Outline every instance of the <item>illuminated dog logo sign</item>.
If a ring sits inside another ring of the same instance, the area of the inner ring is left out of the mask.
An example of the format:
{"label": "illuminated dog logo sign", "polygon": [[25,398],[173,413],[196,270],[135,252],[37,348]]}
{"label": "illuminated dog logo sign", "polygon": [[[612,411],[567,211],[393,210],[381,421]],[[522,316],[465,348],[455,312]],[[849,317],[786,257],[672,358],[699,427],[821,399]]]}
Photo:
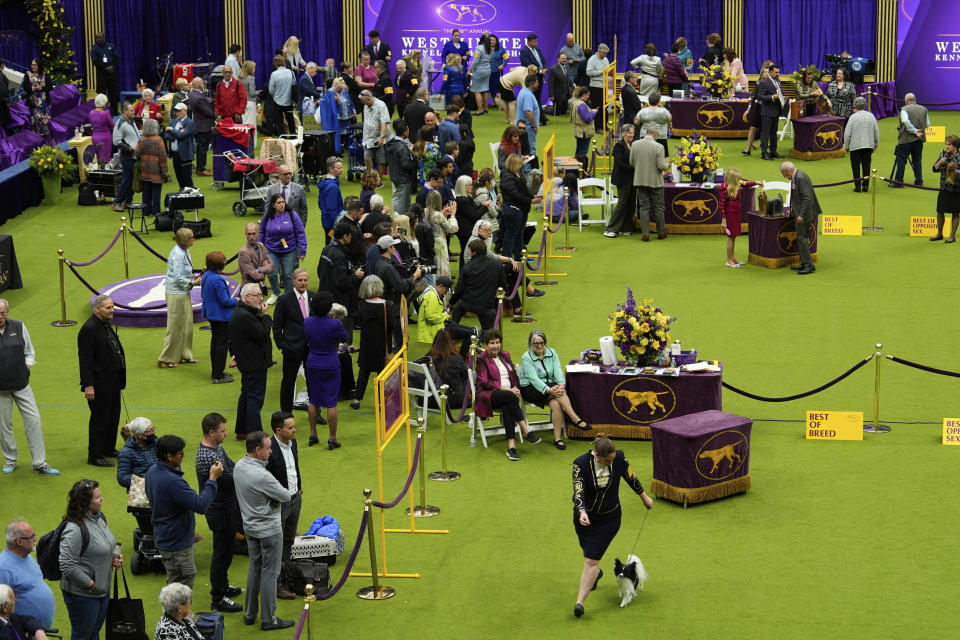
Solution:
{"label": "illuminated dog logo sign", "polygon": [[712,480],[722,480],[736,474],[744,464],[748,455],[749,446],[746,438],[740,431],[728,430],[711,436],[699,449],[694,459],[698,472],[702,477]]}
{"label": "illuminated dog logo sign", "polygon": [[673,391],[667,384],[653,378],[638,377],[626,380],[617,385],[611,395],[611,403],[616,411],[622,416],[631,422],[645,424],[666,418],[674,410],[677,401]]}
{"label": "illuminated dog logo sign", "polygon": [[814,136],[814,141],[817,147],[823,150],[829,151],[839,148],[842,142],[842,130],[839,124],[835,123],[827,123],[818,128]]}
{"label": "illuminated dog logo sign", "polygon": [[475,0],[471,2],[445,2],[437,7],[436,12],[440,19],[450,24],[458,26],[478,26],[492,21],[496,15],[496,10],[494,6],[484,0]]}
{"label": "illuminated dog logo sign", "polygon": [[717,198],[712,193],[694,190],[689,190],[678,195],[672,200],[671,207],[674,214],[685,221],[693,223],[703,222],[715,215],[718,208]]}
{"label": "illuminated dog logo sign", "polygon": [[724,127],[731,123],[733,119],[733,110],[729,105],[723,104],[706,104],[697,109],[697,120],[702,126],[715,129]]}

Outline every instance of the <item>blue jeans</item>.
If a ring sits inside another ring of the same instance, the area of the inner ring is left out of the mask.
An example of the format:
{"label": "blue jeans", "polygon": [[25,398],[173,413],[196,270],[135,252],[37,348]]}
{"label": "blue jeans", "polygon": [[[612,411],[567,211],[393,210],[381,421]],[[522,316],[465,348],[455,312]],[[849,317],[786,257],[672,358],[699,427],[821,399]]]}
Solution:
{"label": "blue jeans", "polygon": [[150,207],[145,213],[149,215],[157,216],[162,212],[161,205],[162,183],[155,183],[144,181],[142,183],[142,203]]}
{"label": "blue jeans", "polygon": [[293,290],[293,271],[298,267],[298,257],[295,250],[280,255],[268,250],[268,254],[275,265],[274,272],[268,275],[273,294],[278,296],[281,294],[279,277],[282,271],[283,283],[283,291],[288,293]]}
{"label": "blue jeans", "polygon": [[923,142],[917,141],[904,144],[898,144],[895,148],[895,167],[896,167],[894,179],[899,182],[903,181],[907,161],[909,158],[914,175],[914,185],[922,185],[922,160]]}
{"label": "blue jeans", "polygon": [[585,156],[589,153],[590,145],[592,138],[590,137],[575,137],[576,145],[575,156]]}
{"label": "blue jeans", "polygon": [[63,599],[68,611],[71,628],[70,640],[99,640],[100,632],[106,618],[109,596],[95,597],[80,596],[67,592],[62,592]]}
{"label": "blue jeans", "polygon": [[133,193],[132,189],[134,168],[136,160],[133,158],[121,158],[121,169],[122,171],[121,180],[114,202],[121,205],[133,202]]}

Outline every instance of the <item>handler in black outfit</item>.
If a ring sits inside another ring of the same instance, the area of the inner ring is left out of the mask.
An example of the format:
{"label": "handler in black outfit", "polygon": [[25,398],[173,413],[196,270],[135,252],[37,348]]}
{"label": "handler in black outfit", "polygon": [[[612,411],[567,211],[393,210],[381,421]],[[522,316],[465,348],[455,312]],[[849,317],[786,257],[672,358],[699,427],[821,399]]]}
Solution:
{"label": "handler in black outfit", "polygon": [[239,304],[232,312],[228,327],[231,349],[237,361],[237,366],[241,374],[241,390],[238,403],[235,431],[237,439],[245,439],[248,434],[262,431],[261,411],[264,403],[268,369],[273,365],[271,340],[272,318],[267,313],[269,308],[264,300],[259,283],[249,283],[242,286]]}
{"label": "handler in black outfit", "polygon": [[105,458],[116,455],[115,447],[120,417],[121,393],[126,384],[125,355],[117,333],[110,325],[114,312],[114,303],[108,295],[100,295],[95,298],[93,314],[82,326],[77,336],[81,388],[87,400],[91,412],[88,429],[88,464],[103,467],[112,467],[113,463]]}
{"label": "handler in black outfit", "polygon": [[622,451],[616,450],[611,440],[603,435],[595,438],[593,450],[575,459],[573,466],[573,481],[574,525],[584,556],[584,566],[574,613],[578,618],[584,614],[583,603],[591,590],[595,589],[598,581],[603,574],[599,567],[599,562],[620,528],[621,520],[621,511],[619,499],[619,488],[621,477],[640,496],[646,509],[652,509],[653,501],[645,492],[640,481],[634,474]]}

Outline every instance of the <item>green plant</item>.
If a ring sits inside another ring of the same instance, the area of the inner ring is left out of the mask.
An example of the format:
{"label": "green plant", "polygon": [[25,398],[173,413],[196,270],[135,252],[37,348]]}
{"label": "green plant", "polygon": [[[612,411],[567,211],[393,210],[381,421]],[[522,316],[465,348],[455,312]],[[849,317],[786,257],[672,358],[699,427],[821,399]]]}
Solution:
{"label": "green plant", "polygon": [[42,178],[58,176],[63,182],[72,183],[77,181],[77,165],[70,155],[57,147],[49,146],[41,146],[33,151],[29,160],[29,164]]}
{"label": "green plant", "polygon": [[821,70],[816,65],[811,63],[811,64],[805,67],[801,66],[791,74],[794,83],[798,83],[802,82],[805,73],[809,71],[813,74],[813,81],[816,82],[820,80],[823,74]]}
{"label": "green plant", "polygon": [[45,73],[49,75],[54,85],[74,82],[75,70],[73,59],[74,52],[70,49],[70,37],[73,29],[66,25],[65,10],[57,0],[27,0],[25,3],[27,11],[39,29],[38,48],[38,61]]}

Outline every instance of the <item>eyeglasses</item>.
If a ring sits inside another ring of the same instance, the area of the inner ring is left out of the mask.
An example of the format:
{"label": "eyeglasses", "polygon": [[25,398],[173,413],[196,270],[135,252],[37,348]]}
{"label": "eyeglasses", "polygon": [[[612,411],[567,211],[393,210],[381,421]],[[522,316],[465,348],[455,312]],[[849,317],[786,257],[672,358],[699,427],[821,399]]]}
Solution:
{"label": "eyeglasses", "polygon": [[37,538],[36,532],[30,536],[21,536],[16,539],[18,540],[36,540]]}
{"label": "eyeglasses", "polygon": [[534,346],[545,346],[545,342],[541,341],[535,341],[531,343],[533,347]]}
{"label": "eyeglasses", "polygon": [[262,293],[253,293],[251,294],[246,294],[245,298],[246,297],[260,298],[260,299],[264,298]]}

